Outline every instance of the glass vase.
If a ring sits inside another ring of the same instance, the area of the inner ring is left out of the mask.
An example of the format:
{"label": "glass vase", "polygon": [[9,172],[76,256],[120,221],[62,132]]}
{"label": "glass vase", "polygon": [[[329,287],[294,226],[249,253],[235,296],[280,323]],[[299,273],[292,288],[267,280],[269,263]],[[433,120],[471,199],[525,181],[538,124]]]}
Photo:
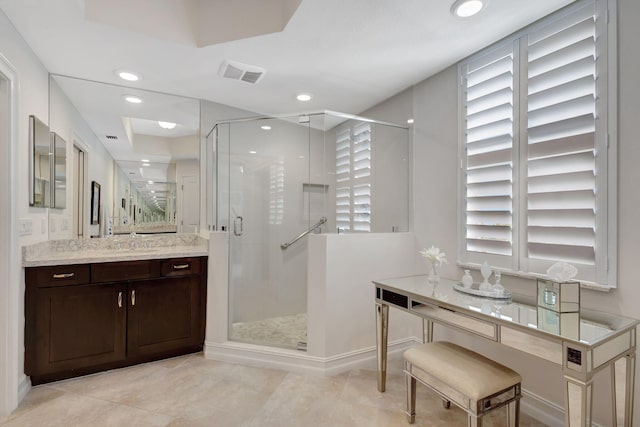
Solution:
{"label": "glass vase", "polygon": [[431,283],[435,284],[439,283],[440,278],[439,273],[440,263],[438,262],[430,262],[429,265],[428,282]]}

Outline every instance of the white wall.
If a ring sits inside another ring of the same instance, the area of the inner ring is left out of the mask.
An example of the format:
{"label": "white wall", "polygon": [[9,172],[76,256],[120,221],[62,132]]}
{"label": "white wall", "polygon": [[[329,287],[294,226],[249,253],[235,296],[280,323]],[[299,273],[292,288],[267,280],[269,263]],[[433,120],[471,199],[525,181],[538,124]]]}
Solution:
{"label": "white wall", "polygon": [[[462,271],[455,266],[457,223],[457,75],[455,65],[416,85],[407,92],[412,92],[415,123],[413,131],[413,197],[412,222],[418,248],[434,244],[447,253],[450,261],[443,269],[443,276],[459,277]],[[635,0],[619,0],[618,7],[618,150],[618,276],[619,288],[608,293],[586,290],[581,294],[583,306],[640,319],[640,286],[637,282],[637,257],[640,252],[640,226],[637,219],[640,208],[640,192],[636,189],[640,179],[640,145],[637,140],[637,121],[640,116],[640,87],[637,83],[637,73],[640,68],[640,52],[635,41],[640,38],[637,22],[640,17],[640,3]],[[558,406],[563,406],[561,371],[559,367],[503,346],[436,328],[436,338],[449,338],[463,343],[519,371],[524,378],[523,387]],[[404,92],[361,115],[390,121],[400,111],[410,116],[411,95]],[[594,420],[603,425],[609,425],[610,413],[609,403],[610,390],[607,380],[608,372],[599,374],[596,381]],[[533,293],[534,282],[503,276],[503,283],[514,291]],[[640,423],[640,393],[635,393],[634,425]],[[636,370],[636,389],[640,381],[640,370]]]}
{"label": "white wall", "polygon": [[[46,240],[47,209],[29,208],[28,185],[28,115],[34,115],[40,118],[44,123],[48,123],[48,76],[46,70],[17,33],[5,15],[0,11],[0,53],[17,73],[18,117],[16,121],[18,125],[17,133],[19,146],[15,147],[17,163],[14,176],[19,177],[13,188],[12,202],[18,207],[14,210],[20,218],[29,218],[33,221],[34,235],[19,238],[19,244],[27,244]],[[19,265],[11,265],[10,277],[20,278],[16,282],[0,283],[0,286],[9,288],[2,295],[9,295],[8,312],[0,312],[0,329],[11,327],[9,346],[1,349],[0,364],[5,381],[0,384],[0,416],[8,414],[18,405],[18,388],[22,396],[28,389],[28,383],[23,373],[24,357],[24,275]],[[19,248],[11,247],[9,251],[19,255]],[[45,233],[39,232],[42,220],[45,224]],[[4,222],[11,218],[2,218]]]}
{"label": "white wall", "polygon": [[[415,243],[413,233],[354,233],[340,235],[334,234],[314,235],[309,237],[308,310],[308,355],[312,357],[328,358],[343,357],[352,353],[369,352],[370,359],[376,344],[374,299],[375,295],[372,280],[406,275],[414,269],[413,247]],[[406,343],[412,344],[422,335],[422,323],[418,317],[394,309],[390,314],[389,331],[390,352]]]}

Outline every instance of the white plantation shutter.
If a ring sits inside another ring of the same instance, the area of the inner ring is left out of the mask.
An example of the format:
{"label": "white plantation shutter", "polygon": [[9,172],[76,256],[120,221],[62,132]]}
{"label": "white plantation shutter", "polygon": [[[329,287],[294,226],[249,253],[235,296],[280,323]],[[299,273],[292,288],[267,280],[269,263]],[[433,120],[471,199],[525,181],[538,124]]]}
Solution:
{"label": "white plantation shutter", "polygon": [[349,185],[349,181],[351,176],[351,140],[350,129],[337,133],[336,142],[336,227],[340,230],[347,231],[351,231],[351,189]]}
{"label": "white plantation shutter", "polygon": [[597,182],[596,167],[596,39],[596,28],[594,7],[583,7],[572,15],[528,34],[528,101],[527,108],[528,130],[527,159],[527,252],[530,259],[558,260],[587,265],[595,265],[596,199]]}
{"label": "white plantation shutter", "polygon": [[615,157],[610,157],[609,134],[615,134],[614,103],[609,100],[609,90],[615,89],[608,51],[615,47],[607,40],[608,32],[615,33],[608,25],[607,0],[582,0],[542,20],[505,41],[474,56],[459,65],[461,114],[462,196],[460,258],[463,263],[480,263],[486,259],[494,266],[530,273],[544,274],[550,265],[560,260],[577,265],[580,280],[615,286],[615,271],[608,271],[609,258],[615,255],[615,222],[611,225],[615,210],[615,184],[608,176],[615,177]]}
{"label": "white plantation shutter", "polygon": [[464,193],[466,209],[465,224],[465,246],[467,252],[479,254],[512,255],[513,235],[513,161],[514,129],[514,64],[513,43],[508,43],[467,63],[462,70],[462,76],[465,83],[464,97],[465,111],[465,129],[464,148],[466,155],[466,163],[464,179]]}
{"label": "white plantation shutter", "polygon": [[351,128],[338,132],[336,139],[336,225],[339,230],[344,231],[371,232],[371,124],[366,123],[359,123]]}

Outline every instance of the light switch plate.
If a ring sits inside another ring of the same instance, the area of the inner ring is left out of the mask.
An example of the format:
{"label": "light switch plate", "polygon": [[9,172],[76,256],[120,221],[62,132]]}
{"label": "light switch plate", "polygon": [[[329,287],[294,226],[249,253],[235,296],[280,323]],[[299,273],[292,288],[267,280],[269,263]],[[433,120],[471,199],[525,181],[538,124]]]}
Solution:
{"label": "light switch plate", "polygon": [[33,232],[33,222],[31,218],[24,218],[19,220],[19,234],[20,236],[24,236],[31,235]]}

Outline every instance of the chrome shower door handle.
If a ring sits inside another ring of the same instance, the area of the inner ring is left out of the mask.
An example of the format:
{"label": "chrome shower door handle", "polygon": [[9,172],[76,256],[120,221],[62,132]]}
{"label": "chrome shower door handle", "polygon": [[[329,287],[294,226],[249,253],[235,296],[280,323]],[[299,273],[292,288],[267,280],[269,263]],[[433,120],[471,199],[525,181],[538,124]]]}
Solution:
{"label": "chrome shower door handle", "polygon": [[243,217],[241,216],[236,216],[234,219],[234,235],[237,236],[241,236],[243,233]]}

